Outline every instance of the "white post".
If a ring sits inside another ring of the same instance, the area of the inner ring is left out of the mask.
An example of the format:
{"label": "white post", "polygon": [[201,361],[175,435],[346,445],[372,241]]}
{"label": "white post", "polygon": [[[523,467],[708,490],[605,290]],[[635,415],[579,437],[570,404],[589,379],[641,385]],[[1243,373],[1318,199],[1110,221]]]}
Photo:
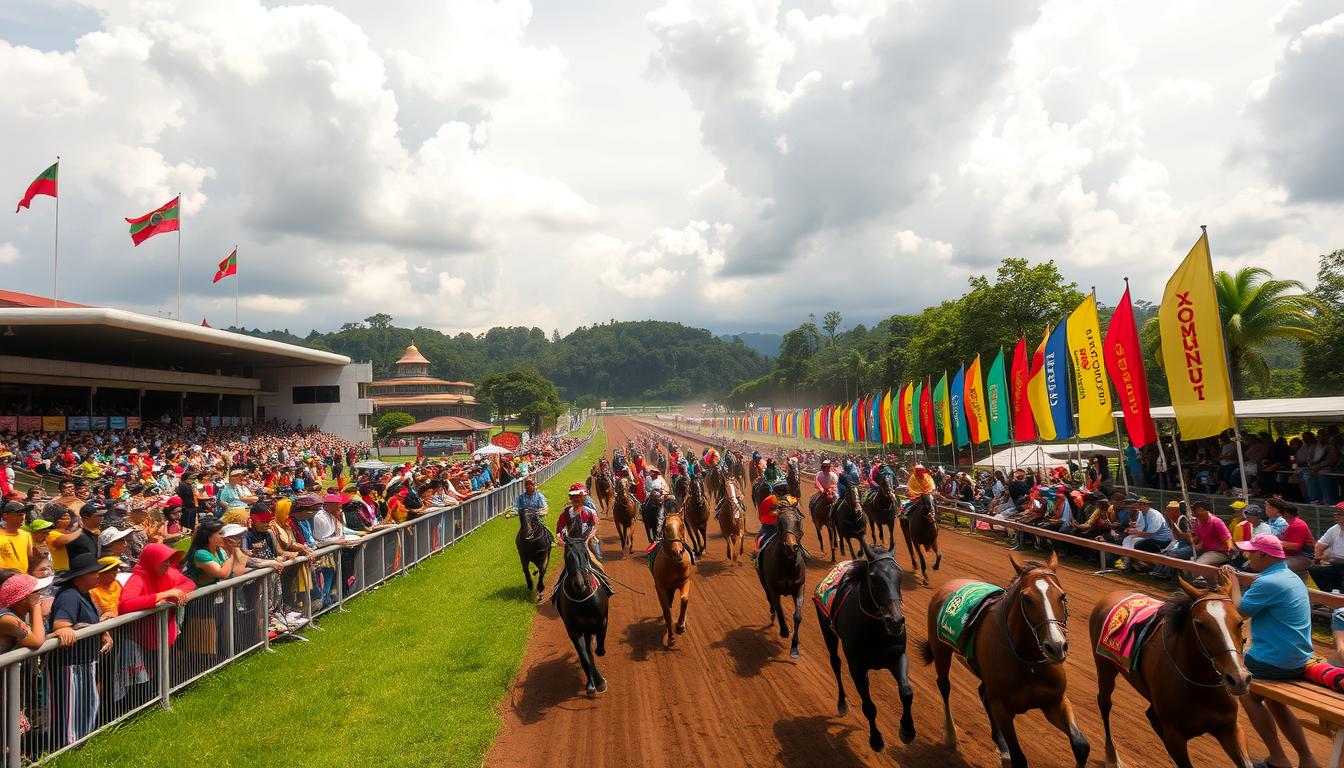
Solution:
{"label": "white post", "polygon": [[1126,495],[1129,495],[1129,484],[1125,462],[1124,452],[1121,441],[1121,434],[1119,428],[1119,421],[1113,417],[1113,425],[1115,429],[1115,434],[1117,442],[1117,448],[1119,456],[1119,465],[1121,472],[1122,480]]}
{"label": "white post", "polygon": [[239,294],[240,296],[239,277],[236,262],[238,245],[235,245],[233,252],[233,257],[235,261],[235,290],[235,321],[234,325],[235,329],[239,329]]}
{"label": "white post", "polygon": [[53,307],[59,307],[58,295],[59,273],[59,209],[60,193],[59,186],[60,172],[59,167],[60,157],[57,155],[57,193],[55,197],[54,236],[53,246],[54,250],[53,267],[53,290],[52,295]]}
{"label": "white post", "polygon": [[176,319],[182,322],[181,307],[181,248],[182,234],[181,235],[182,226],[181,222],[182,218],[180,192],[177,197],[178,209],[178,230],[177,273]]}

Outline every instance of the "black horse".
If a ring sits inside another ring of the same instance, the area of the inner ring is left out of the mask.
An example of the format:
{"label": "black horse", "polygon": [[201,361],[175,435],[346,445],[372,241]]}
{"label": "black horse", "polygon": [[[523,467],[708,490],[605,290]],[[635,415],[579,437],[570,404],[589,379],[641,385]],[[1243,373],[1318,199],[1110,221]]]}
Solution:
{"label": "black horse", "polygon": [[841,543],[845,545],[851,558],[857,557],[865,540],[867,525],[867,519],[861,502],[857,485],[852,485],[832,504],[832,520]]}
{"label": "black horse", "polygon": [[850,576],[839,588],[848,592],[837,594],[832,603],[832,615],[828,618],[818,605],[818,617],[839,691],[837,705],[838,713],[843,716],[849,712],[842,680],[839,646],[843,646],[852,681],[861,698],[862,708],[870,727],[870,747],[879,753],[886,745],[876,725],[877,708],[870,695],[868,677],[869,670],[887,669],[896,680],[903,709],[899,734],[901,742],[909,744],[916,736],[911,710],[913,691],[908,680],[907,635],[901,595],[901,570],[889,550],[871,547],[861,540],[864,559],[853,564]]}
{"label": "black horse", "polygon": [[786,480],[789,495],[797,498],[801,498],[801,480],[798,459],[795,457],[790,457],[787,463]]}
{"label": "black horse", "polygon": [[692,549],[697,558],[704,554],[707,542],[707,525],[711,515],[711,509],[701,479],[688,480],[689,490],[682,506],[683,513],[692,542]]}
{"label": "black horse", "polygon": [[646,538],[651,546],[658,537],[658,533],[661,529],[662,506],[666,493],[660,490],[655,490],[649,494],[640,511],[641,519],[646,531]]}
{"label": "black horse", "polygon": [[684,474],[679,474],[672,480],[672,487],[674,498],[679,507],[684,504],[690,491],[690,482],[688,477]]}
{"label": "black horse", "polygon": [[790,657],[799,658],[800,625],[802,618],[803,595],[806,582],[806,551],[803,545],[802,511],[795,505],[777,507],[777,531],[758,556],[758,573],[769,607],[771,620],[778,619],[780,636],[787,638],[791,636],[781,601],[786,595],[793,599],[793,624]]}
{"label": "black horse", "polygon": [[533,598],[533,577],[531,569],[534,565],[537,570],[534,600],[541,602],[544,592],[544,582],[548,566],[553,539],[551,532],[544,526],[535,510],[528,509],[519,512],[520,525],[515,541],[528,589],[530,598]]}
{"label": "black horse", "polygon": [[591,554],[582,536],[568,536],[564,538],[565,566],[553,599],[568,635],[576,650],[585,676],[586,692],[590,697],[606,691],[608,686],[597,667],[595,657],[605,656],[605,640],[608,622],[608,594],[592,571]]}
{"label": "black horse", "polygon": [[900,511],[900,503],[891,484],[890,476],[884,473],[878,476],[878,484],[864,500],[864,510],[869,522],[870,532],[874,539],[874,543],[889,548],[894,548],[896,520]]}
{"label": "black horse", "polygon": [[907,514],[900,519],[900,526],[912,559],[912,569],[916,563],[916,553],[923,583],[926,587],[929,582],[924,552],[931,549],[935,554],[935,560],[931,570],[938,571],[942,557],[938,542],[937,509],[932,494],[923,494],[914,500]]}
{"label": "black horse", "polygon": [[770,484],[766,482],[763,475],[755,481],[752,486],[751,493],[753,504],[759,511],[760,505],[766,497],[770,496],[772,492]]}

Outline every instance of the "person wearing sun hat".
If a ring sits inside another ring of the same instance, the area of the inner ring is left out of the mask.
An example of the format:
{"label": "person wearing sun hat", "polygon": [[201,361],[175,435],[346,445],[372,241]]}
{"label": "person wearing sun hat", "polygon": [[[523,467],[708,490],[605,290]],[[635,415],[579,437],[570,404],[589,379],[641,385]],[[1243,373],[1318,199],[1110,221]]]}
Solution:
{"label": "person wearing sun hat", "polygon": [[117,577],[123,565],[121,559],[111,555],[98,558],[99,568],[98,573],[99,577],[95,586],[90,589],[90,597],[99,612],[100,620],[107,620],[118,616],[118,608],[122,585]]}
{"label": "person wearing sun hat", "polygon": [[90,596],[90,591],[98,582],[101,565],[92,552],[71,553],[69,568],[57,577],[58,589],[51,607],[50,620],[51,632],[60,639],[62,649],[50,655],[51,673],[45,677],[47,699],[50,703],[50,731],[57,746],[64,746],[88,735],[96,726],[100,698],[96,672],[97,660],[112,649],[112,635],[107,632],[76,640],[76,630],[99,622],[99,613]]}
{"label": "person wearing sun hat", "polygon": [[[1274,535],[1262,534],[1236,546],[1246,554],[1250,568],[1260,574],[1243,593],[1237,580],[1237,571],[1231,566],[1223,566],[1219,571],[1229,588],[1229,598],[1242,616],[1249,618],[1251,647],[1244,654],[1245,667],[1258,679],[1291,680],[1300,678],[1314,651],[1311,636],[1311,605],[1305,584],[1287,567],[1287,556],[1279,539]],[[1270,750],[1265,765],[1284,766],[1291,764],[1276,731],[1281,728],[1298,754],[1298,766],[1318,766],[1297,717],[1283,704],[1250,693],[1238,698],[1257,733]]]}
{"label": "person wearing sun hat", "polygon": [[34,649],[41,646],[46,640],[45,628],[41,610],[41,592],[52,584],[53,579],[49,577],[41,579],[9,569],[2,569],[0,573],[0,653],[19,647]]}

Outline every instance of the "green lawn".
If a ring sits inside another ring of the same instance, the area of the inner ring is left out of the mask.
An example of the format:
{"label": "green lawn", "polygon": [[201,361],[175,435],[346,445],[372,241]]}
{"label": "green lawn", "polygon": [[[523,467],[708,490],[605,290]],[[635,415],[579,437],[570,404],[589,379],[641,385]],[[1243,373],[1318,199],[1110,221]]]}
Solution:
{"label": "green lawn", "polygon": [[[173,701],[173,711],[151,710],[114,731],[96,736],[87,746],[53,760],[54,766],[340,766],[479,766],[501,725],[496,710],[518,672],[535,608],[528,603],[514,546],[515,521],[497,520],[403,576],[349,603],[348,611],[321,618],[322,631],[305,632],[311,643],[282,644],[276,653],[255,653],[204,679]],[[605,436],[600,431],[583,455],[541,488],[555,511],[565,503],[567,485],[584,478],[592,464],[605,452]]]}

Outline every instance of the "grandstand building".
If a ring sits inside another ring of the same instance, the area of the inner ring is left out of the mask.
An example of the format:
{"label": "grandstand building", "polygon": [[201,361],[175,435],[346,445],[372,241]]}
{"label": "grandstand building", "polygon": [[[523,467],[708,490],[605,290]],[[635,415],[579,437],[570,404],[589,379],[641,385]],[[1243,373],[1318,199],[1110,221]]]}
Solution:
{"label": "grandstand building", "polygon": [[355,363],[342,355],[112,308],[91,307],[13,292],[0,290],[0,430],[74,431],[133,428],[145,423],[240,425],[271,419],[320,428],[354,442],[371,440],[368,423],[374,407],[363,391],[372,377],[371,363]]}
{"label": "grandstand building", "polygon": [[423,356],[415,345],[411,344],[395,364],[395,373],[391,378],[375,381],[367,385],[366,391],[373,404],[375,415],[395,411],[408,413],[420,422],[443,416],[470,418],[477,414],[478,404],[474,396],[474,384],[466,381],[447,381],[429,376],[430,361]]}

